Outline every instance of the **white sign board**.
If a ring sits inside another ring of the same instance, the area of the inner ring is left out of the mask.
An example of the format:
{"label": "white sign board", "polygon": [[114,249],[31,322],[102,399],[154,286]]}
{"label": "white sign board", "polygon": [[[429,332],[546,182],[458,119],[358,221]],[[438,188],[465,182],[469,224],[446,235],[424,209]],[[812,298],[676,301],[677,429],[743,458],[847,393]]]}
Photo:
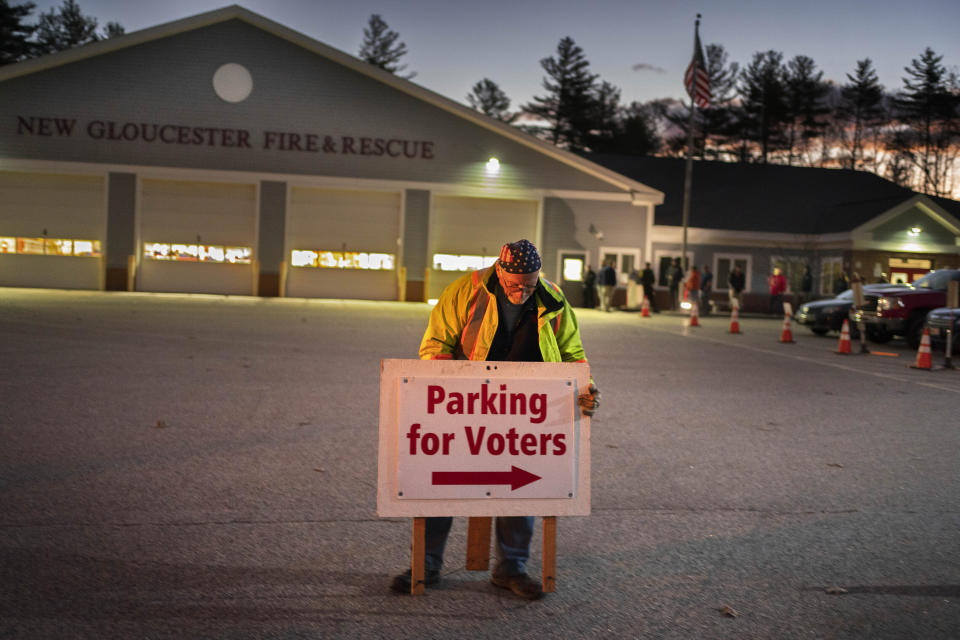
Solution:
{"label": "white sign board", "polygon": [[589,386],[589,369],[586,364],[556,363],[384,360],[381,369],[381,386],[378,515],[387,516],[589,515],[589,418],[582,415],[575,399]]}

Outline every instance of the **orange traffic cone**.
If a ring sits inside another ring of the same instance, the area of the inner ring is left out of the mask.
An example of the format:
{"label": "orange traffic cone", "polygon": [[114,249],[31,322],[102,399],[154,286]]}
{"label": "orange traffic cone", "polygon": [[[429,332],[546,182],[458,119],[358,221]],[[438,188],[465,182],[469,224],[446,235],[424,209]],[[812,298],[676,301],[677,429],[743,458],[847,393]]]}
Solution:
{"label": "orange traffic cone", "polygon": [[700,326],[698,318],[698,302],[694,301],[692,303],[690,319],[690,326],[693,327]]}
{"label": "orange traffic cone", "polygon": [[920,344],[918,349],[916,361],[914,365],[910,365],[912,368],[919,369],[932,370],[932,365],[931,348],[928,328],[924,330]]}
{"label": "orange traffic cone", "polygon": [[780,340],[781,343],[794,343],[791,327],[790,318],[790,314],[785,314],[781,337]]}
{"label": "orange traffic cone", "polygon": [[851,345],[849,325],[849,320],[845,319],[842,327],[837,350],[835,353],[840,354],[847,355],[851,354]]}
{"label": "orange traffic cone", "polygon": [[734,334],[740,334],[738,309],[735,305],[732,310],[731,317],[731,322],[730,326],[729,333]]}
{"label": "orange traffic cone", "polygon": [[642,303],[641,310],[641,317],[650,317],[650,307],[648,297],[644,296]]}

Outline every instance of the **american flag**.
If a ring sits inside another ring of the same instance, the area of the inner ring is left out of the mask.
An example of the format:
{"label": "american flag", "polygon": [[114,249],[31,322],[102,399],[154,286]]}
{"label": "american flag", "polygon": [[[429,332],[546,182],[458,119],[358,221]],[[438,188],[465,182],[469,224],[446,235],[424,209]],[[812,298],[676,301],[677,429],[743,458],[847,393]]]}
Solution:
{"label": "american flag", "polygon": [[709,108],[711,95],[709,79],[699,35],[699,19],[695,31],[695,39],[693,57],[685,72],[684,81],[687,93],[699,108]]}

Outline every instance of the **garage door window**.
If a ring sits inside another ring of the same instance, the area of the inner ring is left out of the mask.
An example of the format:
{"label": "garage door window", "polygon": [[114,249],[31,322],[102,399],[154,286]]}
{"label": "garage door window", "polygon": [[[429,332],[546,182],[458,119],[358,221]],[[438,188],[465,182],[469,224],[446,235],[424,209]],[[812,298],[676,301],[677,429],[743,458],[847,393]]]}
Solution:
{"label": "garage door window", "polygon": [[341,269],[382,270],[394,270],[395,258],[394,254],[362,252],[352,252],[317,250],[293,250],[291,256],[291,266],[296,267],[307,267]]}
{"label": "garage door window", "polygon": [[144,243],[144,257],[148,259],[164,261],[216,263],[251,264],[253,250],[249,247],[228,247],[216,245],[186,244],[178,243]]}
{"label": "garage door window", "polygon": [[100,257],[101,253],[100,241],[75,239],[44,238],[0,237],[0,254],[15,254],[82,257]]}
{"label": "garage door window", "polygon": [[499,256],[467,255],[459,255],[436,253],[433,257],[433,268],[442,271],[473,271],[487,268],[494,264]]}

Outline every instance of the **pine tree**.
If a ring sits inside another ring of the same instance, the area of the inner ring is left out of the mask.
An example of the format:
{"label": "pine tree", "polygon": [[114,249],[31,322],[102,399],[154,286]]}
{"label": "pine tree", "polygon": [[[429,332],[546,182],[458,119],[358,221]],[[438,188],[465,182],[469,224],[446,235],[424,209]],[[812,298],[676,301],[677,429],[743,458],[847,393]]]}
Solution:
{"label": "pine tree", "polygon": [[865,164],[865,139],[871,130],[875,130],[883,125],[887,119],[887,114],[884,108],[884,88],[879,83],[877,74],[869,58],[857,61],[855,73],[846,75],[848,81],[840,90],[841,101],[836,114],[840,124],[852,128],[849,143],[845,145],[849,150],[849,157],[844,164],[851,169],[861,169]]}
{"label": "pine tree", "polygon": [[804,150],[810,141],[822,134],[827,125],[825,117],[829,110],[823,103],[829,88],[823,80],[823,71],[817,71],[814,61],[807,56],[799,55],[788,61],[784,78],[786,112],[785,116],[786,132],[787,165],[794,165],[795,152]]}
{"label": "pine tree", "polygon": [[948,183],[956,154],[958,107],[960,96],[947,85],[950,77],[942,63],[942,59],[928,46],[919,59],[911,60],[911,65],[904,68],[908,76],[903,78],[904,87],[895,100],[898,119],[908,127],[908,132],[892,141],[892,147],[907,158],[919,175],[918,188],[925,193],[933,195],[946,195]]}
{"label": "pine tree", "polygon": [[657,131],[654,114],[649,105],[634,102],[629,106],[622,110],[620,117],[620,132],[617,139],[617,152],[632,155],[652,155],[660,150],[662,143]]}
{"label": "pine tree", "polygon": [[700,111],[699,138],[703,141],[698,145],[702,150],[702,158],[718,158],[726,151],[735,134],[734,124],[735,118],[735,108],[734,101],[736,97],[737,81],[739,73],[739,64],[735,62],[728,63],[728,54],[722,45],[715,43],[706,45],[706,66],[711,88],[711,102],[709,107]]}
{"label": "pine tree", "polygon": [[[663,130],[673,134],[660,140],[660,150],[665,156],[674,157],[681,157],[686,155],[687,137],[686,131],[689,124],[689,104],[684,104],[675,98],[658,98],[645,103],[644,108],[650,117],[655,129]],[[693,156],[698,156],[696,147]]]}
{"label": "pine tree", "polygon": [[749,153],[747,146],[751,142],[759,145],[759,161],[766,163],[773,152],[783,146],[783,131],[787,113],[785,80],[786,72],[782,62],[783,57],[781,52],[771,51],[755,53],[751,62],[740,74],[739,90],[741,98],[741,110],[738,124],[742,141],[742,157]]}
{"label": "pine tree", "polygon": [[[396,75],[406,69],[407,65],[399,64],[400,59],[408,53],[404,42],[396,43],[399,36],[397,32],[390,30],[387,24],[379,14],[372,14],[369,19],[368,26],[364,28],[364,39],[358,55],[361,59],[373,65]],[[416,73],[411,73],[401,77],[408,79],[415,77]]]}
{"label": "pine tree", "polygon": [[78,46],[99,40],[97,33],[97,22],[96,18],[85,16],[75,0],[64,0],[60,6],[49,11],[41,14],[36,33],[36,46],[38,51],[43,54],[67,50]]}
{"label": "pine tree", "polygon": [[520,115],[509,111],[511,101],[495,82],[487,77],[473,85],[471,93],[465,97],[472,108],[486,115],[506,123],[511,123]]}
{"label": "pine tree", "polygon": [[37,27],[27,24],[23,20],[29,16],[35,8],[33,1],[20,4],[12,4],[7,0],[0,0],[0,66],[17,62],[30,57],[33,47],[29,40]]}
{"label": "pine tree", "polygon": [[117,22],[112,21],[107,23],[101,37],[104,39],[108,39],[120,36],[125,34],[125,28]]}
{"label": "pine tree", "polygon": [[585,148],[592,123],[593,110],[593,91],[597,76],[589,72],[589,64],[582,49],[569,37],[564,37],[558,43],[556,57],[544,58],[539,62],[548,75],[543,80],[543,87],[547,93],[543,96],[535,96],[533,101],[522,108],[526,112],[549,122],[548,135],[553,144],[579,150]]}
{"label": "pine tree", "polygon": [[619,138],[622,133],[622,108],[620,104],[621,90],[605,80],[594,86],[592,93],[592,124],[586,140],[586,145],[590,150],[598,152],[607,152],[614,151],[618,146]]}

